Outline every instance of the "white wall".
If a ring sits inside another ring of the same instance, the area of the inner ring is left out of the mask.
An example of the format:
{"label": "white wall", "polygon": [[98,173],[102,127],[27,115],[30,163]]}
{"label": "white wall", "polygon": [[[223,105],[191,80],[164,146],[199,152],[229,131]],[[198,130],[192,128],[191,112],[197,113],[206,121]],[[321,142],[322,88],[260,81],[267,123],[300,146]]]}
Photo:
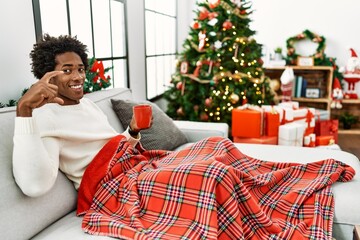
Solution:
{"label": "white wall", "polygon": [[[344,66],[350,56],[349,47],[353,47],[360,57],[360,1],[356,0],[346,0],[337,2],[325,0],[303,0],[299,1],[291,0],[268,0],[264,1],[253,1],[252,7],[255,11],[252,16],[252,29],[258,32],[254,37],[258,42],[263,44],[272,49],[278,46],[282,46],[284,54],[286,53],[286,40],[290,37],[302,32],[307,29],[314,33],[324,36],[326,40],[326,47],[325,52],[328,57],[335,57],[338,66]],[[297,52],[302,53],[301,42],[298,42]],[[314,44],[313,50],[319,45]],[[313,54],[314,50],[309,52]]]}
{"label": "white wall", "polygon": [[34,81],[31,71],[29,53],[35,40],[35,33],[33,21],[32,5],[32,1],[26,0],[16,0],[14,1],[6,1],[6,5],[3,1],[0,8],[0,30],[1,34],[0,41],[0,70],[1,74],[0,81],[0,102],[7,103],[9,99],[18,99],[20,96],[23,89],[30,86]]}
{"label": "white wall", "polygon": [[[344,66],[350,54],[347,48],[352,47],[360,54],[360,34],[357,30],[360,22],[360,1],[352,0],[346,0],[339,2],[320,0],[313,1],[309,0],[296,1],[292,0],[268,0],[264,1],[253,1],[254,14],[252,16],[253,21],[251,27],[258,32],[255,36],[258,42],[270,48],[281,46],[285,49],[285,43],[286,39],[307,29],[326,38],[327,47],[325,52],[330,57],[336,57],[338,66]],[[2,74],[0,81],[0,102],[6,102],[10,99],[16,99],[20,96],[22,89],[31,85],[35,80],[30,71],[30,64],[29,53],[35,40],[35,35],[32,4],[30,0],[14,0],[2,5],[0,9],[0,70]],[[130,80],[135,97],[141,99],[145,98],[145,50],[143,24],[144,26],[143,5],[143,0],[128,0],[127,4],[129,28],[128,27],[129,45]],[[179,35],[178,45],[180,49],[189,31],[189,27],[194,17],[193,10],[197,7],[194,0],[178,0],[178,9],[179,15],[178,19]]]}

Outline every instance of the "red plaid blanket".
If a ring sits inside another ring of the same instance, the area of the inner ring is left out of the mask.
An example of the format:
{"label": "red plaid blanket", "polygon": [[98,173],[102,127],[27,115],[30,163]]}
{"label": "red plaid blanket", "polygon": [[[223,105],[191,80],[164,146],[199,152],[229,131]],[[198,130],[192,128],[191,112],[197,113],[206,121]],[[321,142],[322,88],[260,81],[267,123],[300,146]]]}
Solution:
{"label": "red plaid blanket", "polygon": [[308,164],[278,163],[261,161],[242,154],[230,140],[218,137],[208,138],[180,151],[146,151],[140,148],[134,149],[123,137],[117,137],[105,146],[86,170],[79,191],[78,214],[84,214],[82,226],[85,232],[92,234],[106,235],[126,239],[297,239],[331,239],[334,202],[330,187],[335,181],[350,181],[356,172],[350,167],[333,159],[329,159]]}

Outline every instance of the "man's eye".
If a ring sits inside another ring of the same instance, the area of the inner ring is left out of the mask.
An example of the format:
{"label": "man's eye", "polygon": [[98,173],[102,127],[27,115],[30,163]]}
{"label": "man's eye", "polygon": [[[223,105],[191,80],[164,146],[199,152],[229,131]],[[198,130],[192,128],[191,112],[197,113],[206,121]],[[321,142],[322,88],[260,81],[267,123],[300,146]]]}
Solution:
{"label": "man's eye", "polygon": [[71,73],[71,70],[67,69],[64,69],[63,72],[66,73]]}
{"label": "man's eye", "polygon": [[84,68],[80,68],[79,71],[80,72],[82,73],[86,71],[85,70]]}

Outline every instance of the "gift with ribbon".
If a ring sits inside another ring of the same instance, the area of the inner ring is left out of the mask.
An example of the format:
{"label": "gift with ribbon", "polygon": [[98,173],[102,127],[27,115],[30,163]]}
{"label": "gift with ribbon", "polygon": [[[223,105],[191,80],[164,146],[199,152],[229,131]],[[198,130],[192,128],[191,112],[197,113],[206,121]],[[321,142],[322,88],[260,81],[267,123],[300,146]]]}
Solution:
{"label": "gift with ribbon", "polygon": [[303,142],[303,146],[306,147],[315,147],[316,145],[316,136],[313,132],[312,134],[310,134],[304,137]]}
{"label": "gift with ribbon", "polygon": [[264,112],[269,112],[276,111],[279,115],[279,120],[280,124],[284,124],[292,122],[294,118],[293,111],[295,111],[291,108],[288,108],[282,107],[278,105],[272,106],[274,105],[262,105],[262,108],[266,111]]}
{"label": "gift with ribbon", "polygon": [[303,142],[304,134],[306,126],[302,123],[298,123],[292,122],[293,123],[283,124],[285,125],[280,125],[279,129],[278,140],[278,145],[293,146],[297,146],[301,147],[303,146]]}
{"label": "gift with ribbon", "polygon": [[294,110],[294,118],[293,122],[302,123],[304,123],[306,126],[305,133],[304,131],[304,136],[310,135],[310,134],[314,133],[315,127],[315,109],[313,108],[302,108]]}
{"label": "gift with ribbon", "polygon": [[335,143],[338,143],[338,128],[339,122],[337,119],[334,119],[330,120],[324,120],[316,121],[315,131],[314,131],[317,136],[333,136]]}
{"label": "gift with ribbon", "polygon": [[258,138],[264,134],[264,110],[256,105],[245,104],[245,105],[232,109],[232,137],[241,137]]}
{"label": "gift with ribbon", "polygon": [[265,135],[269,137],[276,137],[276,143],[277,141],[278,134],[280,123],[280,114],[274,109],[276,108],[272,108],[272,110],[267,112],[265,112]]}
{"label": "gift with ribbon", "polygon": [[278,137],[276,136],[262,136],[258,138],[251,138],[239,137],[235,137],[233,138],[233,142],[238,143],[247,143],[258,144],[262,144],[277,145],[278,143]]}
{"label": "gift with ribbon", "polygon": [[283,102],[279,103],[279,105],[278,106],[287,108],[291,108],[295,110],[298,109],[299,109],[299,102],[295,101],[286,101],[288,102]]}
{"label": "gift with ribbon", "polygon": [[330,120],[330,111],[321,109],[315,109],[315,121],[328,120]]}
{"label": "gift with ribbon", "polygon": [[322,146],[331,145],[335,143],[335,140],[333,136],[329,135],[325,136],[316,136],[316,146]]}

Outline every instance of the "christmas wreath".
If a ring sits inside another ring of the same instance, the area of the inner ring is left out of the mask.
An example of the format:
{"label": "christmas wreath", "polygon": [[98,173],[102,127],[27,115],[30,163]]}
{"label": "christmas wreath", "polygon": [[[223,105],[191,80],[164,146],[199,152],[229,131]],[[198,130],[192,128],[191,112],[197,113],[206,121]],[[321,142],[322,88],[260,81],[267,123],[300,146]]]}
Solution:
{"label": "christmas wreath", "polygon": [[294,45],[297,42],[306,39],[308,39],[315,43],[318,43],[318,48],[317,46],[316,51],[312,56],[314,59],[314,64],[317,65],[322,65],[322,63],[324,59],[324,51],[326,46],[325,43],[325,38],[308,30],[304,30],[303,32],[287,39],[286,43],[287,51],[287,56],[286,60],[288,65],[295,65],[296,63],[297,57],[300,55],[296,53]]}

